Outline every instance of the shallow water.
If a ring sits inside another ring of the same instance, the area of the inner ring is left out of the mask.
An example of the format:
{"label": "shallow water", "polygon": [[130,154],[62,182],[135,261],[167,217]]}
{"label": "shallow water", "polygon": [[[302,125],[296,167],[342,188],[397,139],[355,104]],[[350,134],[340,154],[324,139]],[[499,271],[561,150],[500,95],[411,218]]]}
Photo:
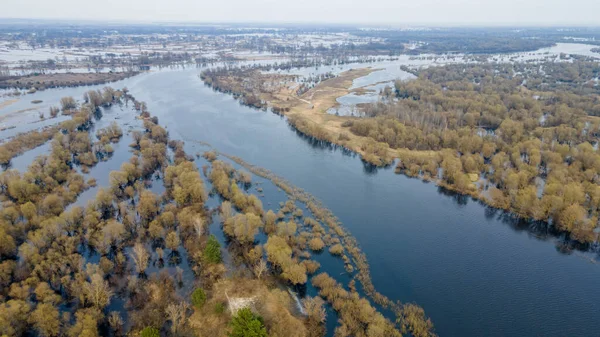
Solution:
{"label": "shallow water", "polygon": [[376,92],[368,92],[368,93],[360,95],[353,93],[348,94],[338,98],[336,100],[340,106],[328,109],[327,113],[340,115],[343,116],[361,116],[362,114],[356,105],[358,104],[373,103],[379,101],[379,94]]}
{"label": "shallow water", "polygon": [[[123,82],[138,100],[147,102],[151,113],[158,116],[161,124],[165,125],[172,138],[185,140],[190,147],[194,140],[209,142],[219,151],[238,156],[248,162],[268,169],[319,198],[334,212],[357,239],[370,262],[373,281],[378,291],[394,300],[419,303],[432,319],[440,336],[548,336],[595,335],[599,329],[600,293],[597,288],[600,269],[595,254],[575,251],[547,232],[544,226],[519,223],[466,197],[446,192],[434,185],[394,174],[392,169],[373,169],[363,164],[356,156],[301,136],[290,128],[281,116],[240,106],[233,98],[213,91],[200,82],[197,68],[180,71],[168,70],[143,74]],[[322,263],[322,271],[336,274],[339,263]],[[272,202],[263,199],[265,209],[278,207]],[[202,152],[206,148],[196,146],[195,152]],[[210,230],[218,230],[218,224],[213,224]],[[328,326],[336,324],[330,320]]]}
{"label": "shallow water", "polygon": [[11,159],[9,164],[5,169],[17,169],[21,174],[25,172],[34,159],[42,155],[49,155],[51,152],[51,140],[42,145],[28,151],[27,151],[22,154]]}
{"label": "shallow water", "polygon": [[[102,108],[103,114],[101,119],[95,121],[94,127],[89,131],[95,142],[96,140],[96,131],[108,126],[114,121],[118,122],[123,132],[123,137],[116,143],[110,143],[114,151],[106,161],[100,161],[86,173],[82,173],[86,181],[92,178],[96,180],[97,185],[83,192],[74,203],[69,206],[69,208],[76,206],[85,207],[89,201],[95,197],[99,189],[109,187],[110,185],[109,175],[111,171],[118,171],[123,163],[128,162],[132,155],[131,149],[129,146],[133,141],[131,134],[131,130],[142,130],[142,121],[136,118],[138,112],[133,108],[133,104],[129,102],[129,105],[115,105],[109,108]],[[164,187],[161,180],[153,183],[150,190],[158,195],[162,194]]]}

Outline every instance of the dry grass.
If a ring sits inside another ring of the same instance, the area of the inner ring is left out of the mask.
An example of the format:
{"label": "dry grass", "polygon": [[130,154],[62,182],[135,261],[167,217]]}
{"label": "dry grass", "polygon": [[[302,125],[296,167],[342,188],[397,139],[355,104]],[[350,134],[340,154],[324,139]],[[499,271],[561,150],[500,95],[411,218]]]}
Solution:
{"label": "dry grass", "polygon": [[309,335],[302,319],[291,314],[293,301],[287,291],[277,288],[269,288],[262,280],[243,278],[232,278],[230,279],[223,279],[215,283],[208,300],[201,309],[197,309],[188,321],[198,336],[227,336],[229,329],[230,313],[227,308],[222,314],[214,310],[218,304],[227,304],[227,298],[249,298],[254,297],[256,301],[251,309],[263,318],[270,337],[301,337]]}
{"label": "dry grass", "polygon": [[[347,147],[357,152],[362,154],[361,146],[366,140],[366,138],[353,135],[346,131],[342,126],[342,122],[352,119],[352,117],[337,116],[327,113],[327,110],[338,105],[336,99],[350,93],[353,80],[367,75],[376,70],[371,68],[363,68],[346,71],[334,78],[326,80],[322,82],[302,95],[298,96],[286,86],[282,86],[277,93],[261,96],[261,98],[269,102],[270,106],[289,108],[289,111],[284,113],[289,117],[299,118],[306,121],[317,125],[327,131],[331,135],[328,138],[339,144]],[[336,141],[341,133],[347,134],[350,140]]]}
{"label": "dry grass", "polygon": [[[344,122],[355,119],[357,117],[338,116],[327,113],[327,110],[338,105],[337,99],[352,92],[359,93],[364,93],[365,88],[350,89],[354,80],[369,74],[378,69],[368,68],[347,70],[334,78],[322,82],[299,97],[294,91],[284,84],[277,91],[261,95],[261,99],[268,101],[270,106],[290,109],[283,113],[289,117],[300,119],[310,124],[314,124],[328,133],[328,140],[348,148],[360,154],[365,156],[364,146],[371,141],[369,137],[363,137],[352,134],[348,128],[342,126]],[[388,149],[388,158],[400,158],[408,153],[416,153],[433,157],[437,155],[435,151],[413,151],[406,149]]]}

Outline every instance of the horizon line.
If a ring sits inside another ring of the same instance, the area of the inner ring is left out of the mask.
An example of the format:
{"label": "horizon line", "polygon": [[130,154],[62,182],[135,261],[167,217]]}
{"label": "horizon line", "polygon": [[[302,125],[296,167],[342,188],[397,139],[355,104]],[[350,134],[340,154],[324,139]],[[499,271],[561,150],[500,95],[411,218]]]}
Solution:
{"label": "horizon line", "polygon": [[[397,22],[350,22],[294,21],[230,21],[226,20],[220,21],[187,20],[135,19],[107,19],[77,18],[56,18],[34,17],[0,17],[0,23],[4,20],[19,21],[17,20],[30,21],[41,21],[73,23],[114,24],[150,24],[161,25],[170,24],[175,25],[179,24],[194,25],[216,26],[223,25],[268,25],[281,26],[300,25],[305,26],[309,25],[332,26],[351,26],[355,28],[467,28],[600,28],[600,23],[544,23],[530,22],[522,23],[500,22],[466,22],[462,23],[456,22],[439,22],[435,23],[419,22],[407,22],[403,23]],[[257,27],[260,28],[270,28],[268,27]]]}

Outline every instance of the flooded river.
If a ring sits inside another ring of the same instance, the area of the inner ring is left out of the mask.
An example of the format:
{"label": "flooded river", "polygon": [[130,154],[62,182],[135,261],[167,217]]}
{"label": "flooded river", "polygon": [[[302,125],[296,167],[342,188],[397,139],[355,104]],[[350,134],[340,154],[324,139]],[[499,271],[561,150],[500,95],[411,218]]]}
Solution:
{"label": "flooded river", "polygon": [[[150,110],[167,129],[173,138],[185,140],[190,153],[204,150],[193,141],[208,142],[219,151],[240,157],[248,162],[268,169],[317,197],[338,216],[344,225],[357,239],[370,262],[373,281],[378,291],[394,300],[419,303],[432,319],[440,336],[584,336],[597,335],[600,330],[600,293],[598,286],[600,271],[597,255],[572,249],[559,238],[548,234],[544,226],[521,223],[465,197],[443,191],[434,185],[394,174],[392,169],[375,170],[364,165],[359,158],[299,135],[287,125],[285,119],[274,114],[241,106],[232,97],[214,92],[200,81],[196,67],[184,70],[166,70],[147,73],[116,83],[114,87],[126,86],[137,99],[146,102]],[[58,89],[44,91],[44,96],[53,96],[56,103],[65,93]],[[71,88],[65,90],[78,98],[87,88]],[[265,209],[276,207],[265,203]],[[322,270],[330,272],[325,263]]]}

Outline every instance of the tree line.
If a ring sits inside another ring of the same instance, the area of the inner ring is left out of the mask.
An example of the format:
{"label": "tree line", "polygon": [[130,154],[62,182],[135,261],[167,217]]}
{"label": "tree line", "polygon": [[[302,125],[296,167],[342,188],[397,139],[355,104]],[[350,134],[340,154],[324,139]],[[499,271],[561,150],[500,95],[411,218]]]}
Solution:
{"label": "tree line", "polygon": [[449,65],[419,70],[417,80],[396,82],[394,92],[386,91],[397,100],[389,99],[366,108],[367,118],[349,120],[345,125],[352,134],[372,139],[390,148],[399,150],[398,172],[438,181],[442,185],[477,197],[493,206],[511,211],[522,217],[553,222],[556,229],[570,233],[572,238],[581,242],[592,242],[597,240],[598,213],[600,209],[600,155],[597,148],[600,134],[600,96],[596,86],[590,84],[600,72],[597,62],[576,58],[567,63],[550,62],[538,64],[473,64]]}

